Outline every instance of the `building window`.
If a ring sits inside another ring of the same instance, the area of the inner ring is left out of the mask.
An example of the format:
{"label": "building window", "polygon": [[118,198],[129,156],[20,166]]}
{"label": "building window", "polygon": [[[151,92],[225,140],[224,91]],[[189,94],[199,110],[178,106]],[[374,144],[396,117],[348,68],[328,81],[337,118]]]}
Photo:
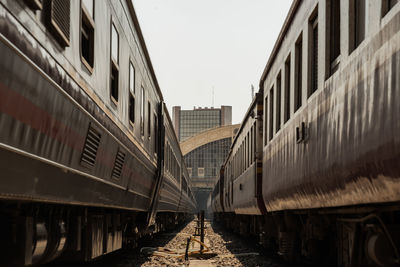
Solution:
{"label": "building window", "polygon": [[270,115],[269,122],[269,139],[270,141],[273,137],[273,129],[274,111],[274,90],[273,86],[270,90],[269,96],[270,100],[270,104],[269,115]]}
{"label": "building window", "polygon": [[119,56],[119,36],[114,24],[111,24],[111,64],[110,69],[111,67],[110,84],[110,89],[111,97],[112,101],[116,104],[118,101],[118,96],[119,92],[118,88],[119,68],[118,64]]}
{"label": "building window", "polygon": [[133,125],[135,121],[135,96],[134,98],[135,90],[135,70],[132,63],[130,63],[129,66],[129,122]]}
{"label": "building window", "polygon": [[400,0],[382,0],[382,17],[386,15],[393,7],[396,4],[400,2]]}
{"label": "building window", "polygon": [[359,45],[365,38],[366,10],[366,5],[365,0],[350,0],[349,3],[349,30],[350,53],[356,49]]}
{"label": "building window", "polygon": [[204,167],[199,167],[198,170],[198,177],[204,177],[205,173],[205,171]]}
{"label": "building window", "polygon": [[141,135],[144,136],[144,127],[145,105],[145,92],[143,87],[141,87],[141,106],[140,121]]}
{"label": "building window", "polygon": [[94,64],[94,30],[95,26],[94,21],[94,0],[82,0],[81,5],[81,59],[85,66],[91,71],[92,71]]}
{"label": "building window", "polygon": [[312,95],[318,88],[318,14],[314,14],[311,18],[309,22],[309,43],[310,47],[309,52],[309,70],[310,68],[309,75],[309,88],[308,97]]}
{"label": "building window", "polygon": [[302,65],[303,61],[302,60],[302,55],[303,51],[302,46],[302,36],[301,34],[295,45],[295,89],[294,100],[295,98],[294,107],[294,112],[295,112],[301,107],[302,103],[302,77],[303,79]]}
{"label": "building window", "polygon": [[281,121],[281,74],[280,71],[277,77],[276,86],[277,93],[276,98],[276,131],[277,133],[280,129]]}
{"label": "building window", "polygon": [[290,81],[291,71],[291,62],[290,64],[291,59],[290,55],[289,55],[285,62],[285,89],[284,108],[284,121],[285,123],[289,120],[290,116],[290,97],[291,85]]}
{"label": "building window", "polygon": [[340,61],[340,1],[336,0],[327,0],[326,11],[327,19],[326,28],[327,26],[326,33],[326,57],[327,61],[326,68],[326,78],[330,77],[338,68]]}

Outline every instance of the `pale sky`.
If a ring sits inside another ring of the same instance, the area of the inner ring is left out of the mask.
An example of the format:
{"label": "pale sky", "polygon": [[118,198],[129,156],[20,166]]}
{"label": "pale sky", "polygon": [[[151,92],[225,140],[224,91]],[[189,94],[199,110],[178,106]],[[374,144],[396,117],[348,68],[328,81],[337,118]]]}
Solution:
{"label": "pale sky", "polygon": [[290,7],[292,0],[133,0],[134,5],[156,75],[171,116],[171,106],[180,106],[184,109],[193,109],[193,107],[212,107],[214,90],[214,108],[223,105],[231,105],[233,110],[232,123],[240,123],[251,101],[251,84],[253,84],[257,93],[260,78]]}

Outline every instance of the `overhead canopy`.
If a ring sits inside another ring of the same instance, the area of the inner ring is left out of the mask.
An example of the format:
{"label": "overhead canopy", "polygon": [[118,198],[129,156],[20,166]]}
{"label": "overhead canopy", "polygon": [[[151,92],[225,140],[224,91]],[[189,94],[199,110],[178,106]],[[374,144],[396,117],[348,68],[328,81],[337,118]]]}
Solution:
{"label": "overhead canopy", "polygon": [[181,148],[183,156],[196,149],[197,148],[209,143],[219,140],[227,138],[234,138],[235,134],[234,130],[239,128],[241,124],[234,124],[236,125],[231,125],[219,127],[204,131],[192,137],[191,137],[180,143]]}

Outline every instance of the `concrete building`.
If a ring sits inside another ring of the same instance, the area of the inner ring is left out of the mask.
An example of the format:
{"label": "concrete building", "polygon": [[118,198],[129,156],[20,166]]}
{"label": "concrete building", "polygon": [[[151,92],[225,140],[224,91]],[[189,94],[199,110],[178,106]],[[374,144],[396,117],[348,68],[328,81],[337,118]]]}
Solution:
{"label": "concrete building", "polygon": [[190,137],[195,135],[206,130],[221,126],[230,125],[232,124],[232,106],[221,106],[221,108],[209,108],[205,107],[203,108],[199,107],[192,110],[181,110],[181,106],[174,106],[172,109],[172,117],[175,130],[177,136],[180,142],[184,141]]}
{"label": "concrete building", "polygon": [[193,191],[200,209],[206,210],[206,202],[218,178],[220,168],[227,156],[234,137],[240,126],[240,124],[217,127],[201,132],[191,137],[180,143],[183,156],[191,178],[191,182]]}

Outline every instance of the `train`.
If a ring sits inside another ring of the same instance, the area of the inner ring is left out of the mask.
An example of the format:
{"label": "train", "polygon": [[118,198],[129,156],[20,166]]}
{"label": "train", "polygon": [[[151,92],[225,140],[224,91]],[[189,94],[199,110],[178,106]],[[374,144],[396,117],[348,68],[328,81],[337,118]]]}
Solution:
{"label": "train", "polygon": [[196,210],[197,204],[192,191],[188,172],[150,58],[132,1],[56,0],[0,0],[0,234],[0,263],[5,266],[28,266],[46,263],[58,258],[88,261],[122,248],[136,246],[140,238],[173,227],[189,218]]}
{"label": "train", "polygon": [[209,204],[216,221],[239,233],[252,236],[269,251],[276,253],[291,262],[303,261],[320,266],[400,266],[400,260],[400,25],[400,1],[374,0],[357,1],[353,0],[294,0],[261,77],[258,91],[245,115],[228,155],[221,168],[219,178],[210,197]]}

